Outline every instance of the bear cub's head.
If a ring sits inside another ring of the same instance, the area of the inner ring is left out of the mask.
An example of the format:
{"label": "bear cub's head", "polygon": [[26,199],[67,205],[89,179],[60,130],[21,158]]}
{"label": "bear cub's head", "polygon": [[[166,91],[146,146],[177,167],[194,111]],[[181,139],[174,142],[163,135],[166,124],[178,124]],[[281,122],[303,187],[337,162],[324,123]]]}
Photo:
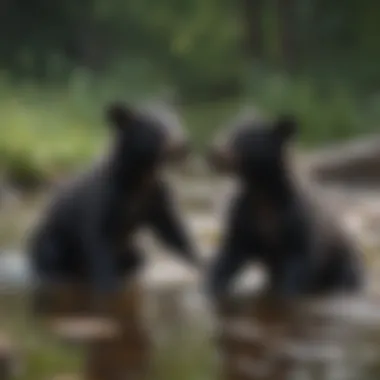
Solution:
{"label": "bear cub's head", "polygon": [[177,162],[182,160],[187,156],[190,151],[188,139],[186,138],[182,127],[174,114],[157,110],[140,110],[120,102],[114,102],[107,107],[106,112],[106,118],[113,130],[115,141],[119,155],[124,160],[137,166],[141,169],[156,166],[162,163],[169,162]]}
{"label": "bear cub's head", "polygon": [[262,184],[272,179],[285,170],[285,149],[289,141],[296,135],[297,129],[297,122],[290,116],[282,116],[277,119],[272,121],[250,117],[243,120],[234,121],[227,129],[217,136],[210,148],[207,155],[207,159],[209,163],[215,170],[236,175],[244,180],[255,183]]}

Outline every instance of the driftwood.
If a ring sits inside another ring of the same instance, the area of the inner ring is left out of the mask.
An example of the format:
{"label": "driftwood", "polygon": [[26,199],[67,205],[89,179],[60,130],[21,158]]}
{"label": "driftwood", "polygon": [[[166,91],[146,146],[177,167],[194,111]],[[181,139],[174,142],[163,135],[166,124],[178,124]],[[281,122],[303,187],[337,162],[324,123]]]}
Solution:
{"label": "driftwood", "polygon": [[350,185],[363,185],[380,186],[380,135],[375,135],[357,140],[351,141],[320,150],[307,156],[306,160],[308,164],[311,176],[320,182],[332,182]]}

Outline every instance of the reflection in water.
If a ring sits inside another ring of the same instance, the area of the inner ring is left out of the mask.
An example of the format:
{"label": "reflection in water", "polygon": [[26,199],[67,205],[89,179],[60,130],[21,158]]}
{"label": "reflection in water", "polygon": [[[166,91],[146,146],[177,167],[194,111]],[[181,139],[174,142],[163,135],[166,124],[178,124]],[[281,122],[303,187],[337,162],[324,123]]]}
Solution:
{"label": "reflection in water", "polygon": [[[134,379],[143,378],[158,380],[174,380],[213,379],[213,364],[214,347],[209,337],[210,316],[205,311],[204,299],[198,291],[177,285],[173,287],[137,288],[132,293],[125,292],[119,304],[125,312],[124,322],[129,328],[129,333],[125,332],[123,344],[120,336],[113,342],[94,343],[100,338],[115,337],[115,326],[89,312],[88,294],[76,286],[68,288],[53,300],[55,291],[40,294],[34,300],[34,314],[31,316],[30,294],[13,293],[4,295],[0,294],[0,331],[6,331],[18,349],[22,350],[22,376],[19,380],[66,379],[83,379],[82,369],[84,365],[87,377],[94,376],[91,368],[105,378],[112,380],[117,376],[115,369],[119,365],[112,360],[123,363],[124,369],[139,368],[144,372],[140,378],[133,370]],[[141,319],[141,313],[136,313],[142,304],[147,307],[141,308],[145,317]],[[112,355],[118,351],[118,359]],[[116,334],[120,334],[120,330],[116,328]],[[107,367],[111,369],[108,375]]]}
{"label": "reflection in water", "polygon": [[335,298],[319,300],[301,300],[285,301],[263,297],[254,299],[243,299],[225,302],[219,309],[220,329],[218,342],[221,368],[221,378],[228,380],[248,379],[257,380],[286,380],[290,379],[343,380],[379,379],[380,372],[376,375],[376,366],[380,361],[380,306],[375,300],[347,298]]}
{"label": "reflection in water", "polygon": [[[340,299],[306,300],[289,302],[265,298],[241,298],[221,305],[218,311],[219,342],[209,341],[208,333],[209,327],[215,328],[215,319],[210,318],[201,295],[195,290],[174,288],[157,290],[149,296],[138,287],[130,293],[124,293],[119,302],[113,302],[114,310],[122,319],[125,327],[124,332],[118,331],[111,341],[95,342],[91,335],[102,335],[87,323],[87,329],[77,322],[65,329],[54,327],[56,334],[85,348],[87,377],[115,380],[127,368],[140,368],[145,376],[153,358],[152,369],[146,378],[160,380],[176,379],[277,380],[378,380],[380,376],[380,309],[377,299]],[[38,330],[29,328],[25,331],[20,331],[18,343],[28,346],[28,356],[39,347],[31,338],[44,345],[43,356],[47,353],[45,340],[34,335]],[[77,300],[73,311],[66,310],[69,314],[79,310],[86,313],[86,295],[81,296],[77,287],[76,292],[64,300]],[[147,322],[136,313],[142,300],[150,306],[145,312],[149,317]],[[11,320],[6,312],[17,307],[7,300],[8,308],[2,308],[0,315],[4,315],[3,326]],[[215,353],[219,353],[219,374],[214,377],[212,360]],[[51,372],[58,374],[76,367],[63,367],[58,363]],[[15,316],[25,319],[27,315],[21,310]],[[149,331],[137,328],[148,323]],[[30,378],[28,373],[26,379],[51,378],[42,376]],[[71,306],[60,302],[59,308]],[[39,313],[37,320],[46,321]],[[25,299],[21,298],[19,303],[25,306]],[[50,314],[55,309],[50,302]],[[58,351],[57,356],[60,360],[63,354]]]}
{"label": "reflection in water", "polygon": [[68,284],[47,289],[40,289],[36,291],[34,308],[37,316],[52,333],[67,342],[85,345],[86,350],[85,371],[85,378],[89,380],[101,380],[146,379],[150,364],[150,344],[141,313],[142,294],[139,284],[131,282],[124,290],[117,294],[109,295],[103,299],[97,299],[98,303],[94,304],[92,295],[86,287],[80,284]]}

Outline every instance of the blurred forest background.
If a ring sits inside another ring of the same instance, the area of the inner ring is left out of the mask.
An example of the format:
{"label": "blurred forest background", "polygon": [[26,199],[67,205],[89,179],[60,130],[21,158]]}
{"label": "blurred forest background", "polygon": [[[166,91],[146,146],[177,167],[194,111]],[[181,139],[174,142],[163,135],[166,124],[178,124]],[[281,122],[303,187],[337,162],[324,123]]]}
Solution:
{"label": "blurred forest background", "polygon": [[197,144],[201,146],[224,119],[241,104],[254,104],[269,112],[292,111],[302,120],[302,142],[308,145],[341,139],[377,130],[380,119],[380,43],[380,3],[374,0],[266,0],[73,0],[59,1],[37,0],[0,0],[0,26],[3,37],[0,42],[0,171],[15,183],[30,186],[68,171],[92,157],[104,132],[101,114],[105,101],[121,97],[133,101],[150,97],[164,96],[175,99]]}

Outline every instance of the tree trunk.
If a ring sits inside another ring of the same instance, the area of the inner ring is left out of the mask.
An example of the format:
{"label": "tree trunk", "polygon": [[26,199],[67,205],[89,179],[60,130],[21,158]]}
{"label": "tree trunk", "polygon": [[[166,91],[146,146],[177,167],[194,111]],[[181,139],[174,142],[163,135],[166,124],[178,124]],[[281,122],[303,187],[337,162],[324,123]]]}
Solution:
{"label": "tree trunk", "polygon": [[282,63],[285,69],[291,72],[296,70],[297,60],[297,39],[296,35],[297,31],[296,26],[296,0],[276,0],[276,5],[278,14],[279,30],[280,47],[281,49]]}
{"label": "tree trunk", "polygon": [[241,5],[242,17],[245,27],[245,51],[249,57],[255,59],[260,60],[263,56],[263,35],[262,18],[263,0],[241,0]]}

